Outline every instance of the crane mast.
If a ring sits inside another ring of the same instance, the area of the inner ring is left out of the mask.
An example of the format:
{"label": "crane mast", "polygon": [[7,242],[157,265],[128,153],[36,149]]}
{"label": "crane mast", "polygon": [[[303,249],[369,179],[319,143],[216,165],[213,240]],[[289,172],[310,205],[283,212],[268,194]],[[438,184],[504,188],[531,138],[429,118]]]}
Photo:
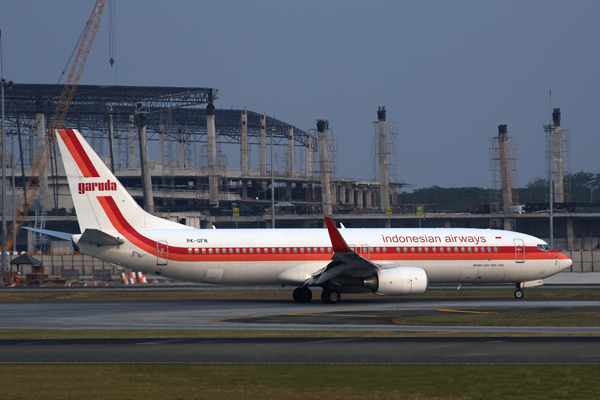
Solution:
{"label": "crane mast", "polygon": [[24,191],[11,226],[7,235],[7,249],[12,248],[12,233],[15,229],[17,236],[24,224],[31,206],[39,188],[40,182],[52,153],[56,142],[55,129],[61,128],[73,97],[82,72],[86,62],[99,26],[106,0],[97,0],[93,10],[88,20],[74,60],[56,108],[50,123],[42,145],[30,173],[30,177]]}

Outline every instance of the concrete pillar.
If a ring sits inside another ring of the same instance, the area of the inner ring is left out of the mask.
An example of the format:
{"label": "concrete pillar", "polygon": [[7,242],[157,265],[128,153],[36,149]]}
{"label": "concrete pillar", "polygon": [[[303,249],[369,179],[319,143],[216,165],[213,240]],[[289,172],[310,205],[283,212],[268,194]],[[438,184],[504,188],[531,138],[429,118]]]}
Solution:
{"label": "concrete pillar", "polygon": [[287,182],[286,185],[286,194],[288,201],[291,201],[292,199],[292,193],[293,185],[291,182]]}
{"label": "concrete pillar", "polygon": [[292,126],[288,126],[288,150],[289,176],[290,178],[294,178],[295,172],[294,141],[294,131]]}
{"label": "concrete pillar", "polygon": [[135,134],[134,115],[129,115],[128,146],[128,159],[127,166],[130,170],[136,168],[135,151],[135,137],[134,139]]}
{"label": "concrete pillar", "polygon": [[325,126],[325,120],[318,120],[317,125],[320,170],[322,197],[322,207],[324,216],[330,216],[332,213],[331,190],[328,160]]}
{"label": "concrete pillar", "polygon": [[162,123],[161,121],[159,124],[159,162],[164,171],[165,167],[165,151],[164,153],[165,143],[164,130],[165,130],[163,121]]}
{"label": "concrete pillar", "polygon": [[243,110],[241,116],[240,128],[241,134],[240,157],[240,167],[242,176],[248,176],[248,133],[247,114],[246,110]]}
{"label": "concrete pillar", "polygon": [[114,125],[112,111],[112,106],[109,106],[108,123],[108,154],[110,158],[110,163],[109,167],[114,174],[115,169],[114,148]]}
{"label": "concrete pillar", "polygon": [[[38,154],[42,149],[46,133],[45,118],[43,113],[36,114],[37,138],[37,144]],[[45,170],[40,178],[38,191],[39,191],[40,202],[43,203],[46,196],[50,195],[48,183],[48,178],[50,171],[49,166],[51,165],[48,163]],[[37,153],[30,162],[31,165],[35,164]]]}
{"label": "concrete pillar", "polygon": [[452,227],[451,220],[449,219],[445,219],[444,222],[444,228],[450,228]]}
{"label": "concrete pillar", "polygon": [[553,134],[553,150],[552,161],[554,164],[554,203],[562,203],[565,201],[564,192],[563,162],[562,141],[561,116],[560,107],[553,110],[553,123],[555,128]]}
{"label": "concrete pillar", "polygon": [[567,244],[567,249],[573,249],[574,245],[573,223],[573,218],[567,218],[566,230],[567,230],[566,234]]}
{"label": "concrete pillar", "polygon": [[187,168],[186,167],[185,152],[185,136],[183,132],[184,131],[180,129],[178,139],[178,168],[183,169]]}
{"label": "concrete pillar", "polygon": [[363,208],[363,190],[361,189],[356,189],[356,193],[357,205],[358,208]]}
{"label": "concrete pillar", "polygon": [[207,142],[208,158],[209,180],[209,201],[211,205],[219,205],[219,183],[217,173],[216,137],[215,124],[215,115],[214,111],[215,109],[213,104],[209,103],[206,109],[207,113]]}
{"label": "concrete pillar", "polygon": [[371,208],[372,204],[372,192],[371,190],[367,190],[365,194],[365,208]]}
{"label": "concrete pillar", "polygon": [[346,194],[345,184],[340,184],[339,187],[340,199],[340,203],[342,204],[346,204],[347,201]]}
{"label": "concrete pillar", "polygon": [[384,107],[379,107],[377,112],[378,118],[378,146],[380,185],[380,206],[381,210],[386,210],[386,207],[389,206],[389,173],[388,168],[387,145],[386,111]]}
{"label": "concrete pillar", "polygon": [[241,196],[243,198],[247,198],[248,196],[247,192],[248,186],[248,181],[244,180],[242,180],[241,183],[242,187],[242,191]]}
{"label": "concrete pillar", "polygon": [[144,209],[149,213],[154,214],[154,207],[152,185],[149,164],[149,160],[147,140],[146,132],[145,115],[143,114],[138,114],[138,132],[141,170],[142,174],[142,179],[144,203]]}
{"label": "concrete pillar", "polygon": [[307,133],[306,140],[306,178],[311,180],[312,176],[312,147],[311,149],[312,143],[312,138],[309,133]]}
{"label": "concrete pillar", "polygon": [[[511,214],[510,210],[513,205],[512,197],[512,184],[510,174],[508,147],[507,125],[499,125],[498,128],[499,132],[498,135],[499,149],[500,165],[502,184],[502,199],[504,210],[504,215],[505,217]],[[504,218],[504,229],[511,231],[515,229],[512,225],[513,220],[509,218]]]}
{"label": "concrete pillar", "polygon": [[267,149],[266,128],[266,115],[260,115],[260,176],[268,176],[267,169],[267,152],[266,147]]}

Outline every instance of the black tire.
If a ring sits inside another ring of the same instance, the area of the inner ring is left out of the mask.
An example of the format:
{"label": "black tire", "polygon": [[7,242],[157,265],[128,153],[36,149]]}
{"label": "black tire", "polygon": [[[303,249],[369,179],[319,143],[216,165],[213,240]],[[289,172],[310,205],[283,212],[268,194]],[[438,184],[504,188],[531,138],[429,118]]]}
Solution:
{"label": "black tire", "polygon": [[300,289],[298,293],[299,302],[306,303],[310,302],[312,299],[312,292],[309,288],[305,287],[301,287],[303,288],[297,288]]}
{"label": "black tire", "polygon": [[299,287],[295,289],[294,288],[293,295],[293,300],[296,302],[300,302],[300,293],[302,289],[303,288]]}
{"label": "black tire", "polygon": [[341,298],[340,294],[337,290],[333,289],[324,289],[321,295],[321,298],[324,304],[335,304],[339,302]]}
{"label": "black tire", "polygon": [[524,292],[520,289],[516,289],[514,292],[514,297],[517,299],[522,299],[524,296]]}

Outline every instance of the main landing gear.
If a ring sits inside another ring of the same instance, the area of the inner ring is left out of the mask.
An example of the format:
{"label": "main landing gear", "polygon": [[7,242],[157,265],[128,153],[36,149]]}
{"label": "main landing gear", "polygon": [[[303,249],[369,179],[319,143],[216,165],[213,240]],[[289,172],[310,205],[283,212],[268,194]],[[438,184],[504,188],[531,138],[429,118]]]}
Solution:
{"label": "main landing gear", "polygon": [[323,303],[328,304],[335,304],[339,302],[341,298],[341,294],[337,290],[333,289],[324,288],[322,293],[321,296]]}
{"label": "main landing gear", "polygon": [[[309,288],[305,287],[297,287],[293,292],[293,297],[294,301],[301,303],[309,303],[312,299],[312,292]],[[341,294],[338,290],[325,288],[321,294],[321,300],[326,304],[335,304],[339,302],[341,298]]]}
{"label": "main landing gear", "polygon": [[303,303],[307,303],[311,301],[312,299],[312,292],[309,288],[305,287],[297,287],[293,292],[293,297],[294,301]]}

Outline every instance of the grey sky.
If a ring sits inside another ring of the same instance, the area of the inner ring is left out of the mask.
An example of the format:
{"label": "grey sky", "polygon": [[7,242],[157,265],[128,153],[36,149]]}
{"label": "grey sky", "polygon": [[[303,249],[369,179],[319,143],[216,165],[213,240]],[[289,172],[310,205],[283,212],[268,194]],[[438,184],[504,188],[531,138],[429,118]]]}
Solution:
{"label": "grey sky", "polygon": [[[115,0],[117,37],[117,85],[215,87],[221,94],[217,106],[263,112],[304,129],[314,128],[317,118],[328,119],[339,141],[339,177],[369,178],[370,174],[370,131],[379,105],[387,106],[388,121],[399,122],[398,179],[417,186],[489,186],[488,137],[496,135],[498,124],[507,123],[509,135],[519,137],[519,185],[544,174],[544,137],[542,126],[550,120],[548,90],[552,90],[552,106],[561,108],[564,128],[571,129],[571,169],[599,172],[597,155],[600,143],[596,120],[600,101],[599,2],[590,1],[260,1],[192,1],[176,0],[159,2]],[[0,10],[0,27],[3,37],[5,78],[21,83],[56,83],[91,10],[94,0],[4,1]],[[106,12],[81,79],[80,84],[115,84],[115,74],[108,61],[108,13]]]}

